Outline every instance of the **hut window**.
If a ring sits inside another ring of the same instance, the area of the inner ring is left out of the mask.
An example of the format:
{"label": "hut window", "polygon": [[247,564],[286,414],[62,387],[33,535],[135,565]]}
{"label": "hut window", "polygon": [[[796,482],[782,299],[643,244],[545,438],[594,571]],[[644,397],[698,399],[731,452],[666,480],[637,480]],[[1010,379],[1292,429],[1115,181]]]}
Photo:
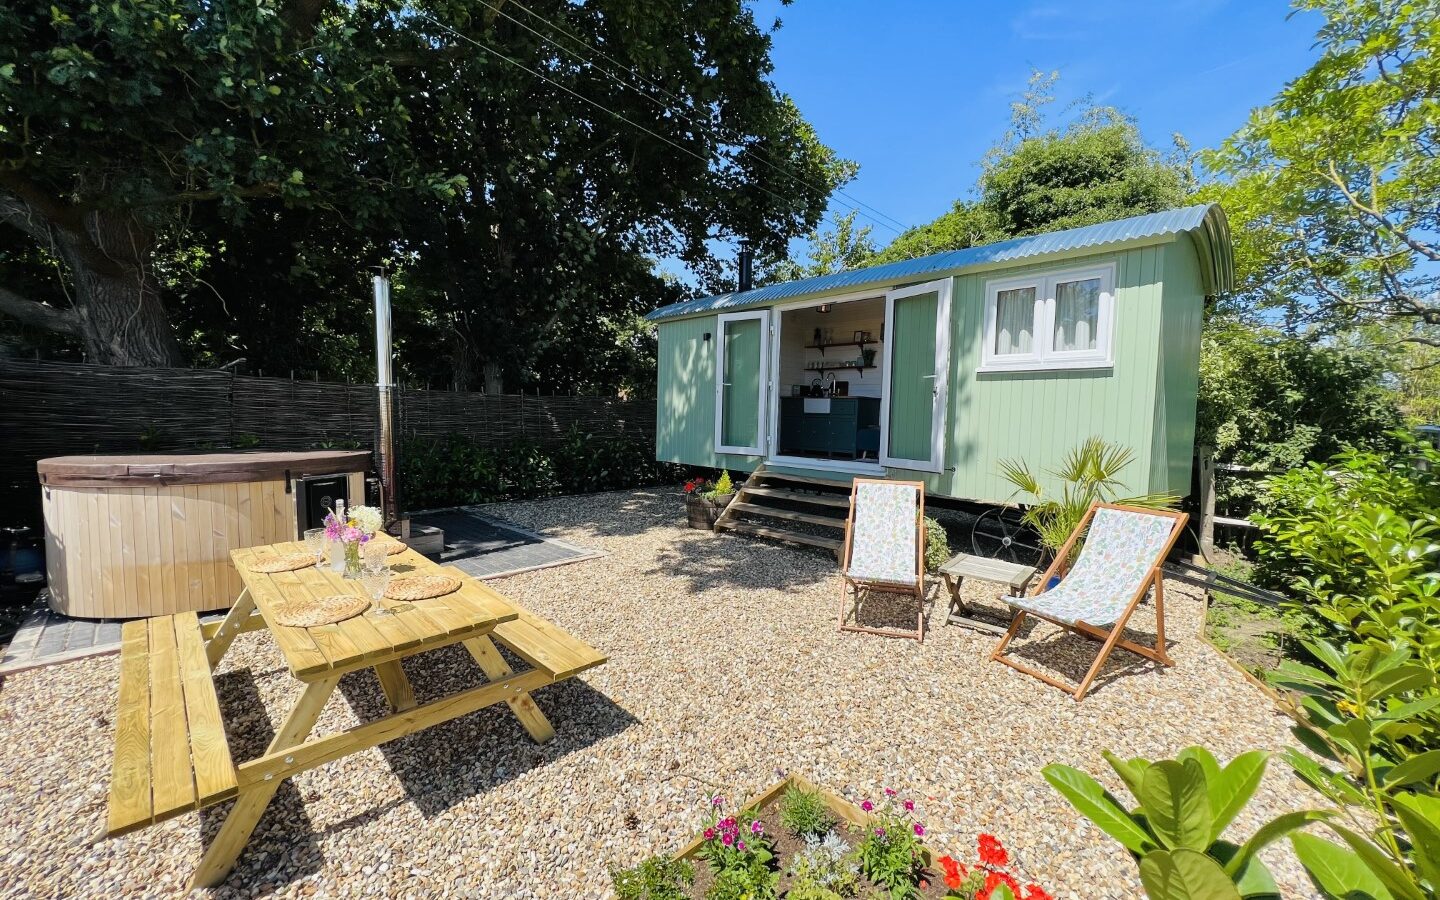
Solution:
{"label": "hut window", "polygon": [[981,371],[1102,367],[1112,365],[1111,338],[1113,330],[1114,266],[1110,265],[1044,275],[987,282]]}

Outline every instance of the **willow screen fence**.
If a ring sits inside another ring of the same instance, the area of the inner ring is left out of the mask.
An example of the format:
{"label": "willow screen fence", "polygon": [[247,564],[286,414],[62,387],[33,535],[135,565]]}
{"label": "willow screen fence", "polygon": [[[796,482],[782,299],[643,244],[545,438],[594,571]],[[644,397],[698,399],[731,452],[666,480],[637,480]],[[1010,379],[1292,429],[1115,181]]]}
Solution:
{"label": "willow screen fence", "polygon": [[[238,375],[218,370],[120,368],[57,362],[0,360],[0,525],[39,524],[39,492],[35,462],[49,456],[106,453],[177,452],[232,448],[287,450],[348,447],[373,449],[378,430],[375,386]],[[655,430],[654,401],[582,396],[499,395],[399,388],[396,392],[399,438],[462,435],[483,446],[497,449],[524,443],[543,445],[559,441],[574,428],[596,436],[622,435],[653,441]]]}

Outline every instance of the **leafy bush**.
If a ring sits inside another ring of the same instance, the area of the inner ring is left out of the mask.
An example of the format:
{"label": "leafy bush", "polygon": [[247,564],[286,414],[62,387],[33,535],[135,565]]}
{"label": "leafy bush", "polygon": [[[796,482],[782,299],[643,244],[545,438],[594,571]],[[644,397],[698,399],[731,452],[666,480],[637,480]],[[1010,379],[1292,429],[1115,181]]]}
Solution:
{"label": "leafy bush", "polygon": [[611,877],[614,890],[618,900],[687,900],[689,894],[686,889],[695,881],[693,867],[685,861],[673,861],[665,857],[655,856],[630,869],[612,870]]}
{"label": "leafy bush", "polygon": [[469,437],[454,434],[439,439],[413,438],[404,441],[400,451],[400,478],[403,503],[413,509],[516,500],[628,488],[679,480],[681,471],[674,464],[655,462],[652,444],[642,436],[593,436],[574,428],[557,444],[549,447],[521,441],[503,448],[484,447]]}
{"label": "leafy bush", "polygon": [[1258,556],[1256,574],[1263,582],[1291,590],[1302,598],[1290,608],[1311,635],[1353,644],[1373,640],[1409,646],[1431,671],[1440,671],[1440,450],[1411,441],[1398,455],[1348,449],[1324,464],[1316,463],[1267,481],[1259,515],[1254,517],[1261,533],[1255,545]]}
{"label": "leafy bush", "polygon": [[[1034,498],[1023,514],[1022,521],[1037,532],[1044,547],[1052,556],[1058,552],[1094,502],[1117,503],[1158,509],[1173,508],[1178,498],[1166,493],[1142,495],[1120,499],[1118,493],[1122,485],[1118,475],[1135,458],[1132,450],[1094,436],[1068,452],[1060,468],[1047,473],[1062,482],[1059,497],[1048,495],[1039,479],[1024,461],[1004,460],[1000,463],[1002,476],[1018,490]],[[1071,556],[1078,555],[1081,545],[1078,541]]]}
{"label": "leafy bush", "polygon": [[931,573],[936,571],[949,560],[951,553],[946,530],[938,520],[927,516],[925,520],[926,545],[925,550],[925,569]]}
{"label": "leafy bush", "polygon": [[[1197,443],[1215,446],[1215,460],[1265,469],[1288,469],[1330,457],[1348,445],[1379,450],[1392,445],[1391,431],[1401,424],[1397,395],[1385,384],[1387,366],[1380,355],[1340,346],[1330,346],[1214,319],[1203,334],[1197,419]],[[1216,486],[1220,503],[1253,496],[1259,491],[1253,479],[1222,478]]]}
{"label": "leafy bush", "polygon": [[820,793],[815,791],[808,791],[796,786],[790,786],[782,795],[779,802],[779,817],[782,827],[799,837],[818,836],[828,833],[835,823],[835,818]]}
{"label": "leafy bush", "polygon": [[[1410,793],[1397,800],[1394,810],[1372,807],[1382,821],[1374,842],[1334,821],[1338,814],[1325,809],[1288,812],[1261,826],[1247,841],[1238,845],[1221,839],[1224,831],[1249,801],[1261,782],[1270,754],[1260,750],[1241,754],[1223,768],[1205,748],[1189,747],[1172,760],[1121,759],[1107,752],[1105,758],[1140,805],[1131,810],[1086,773],[1057,763],[1044,767],[1044,778],[1104,833],[1122,843],[1138,863],[1140,879],[1150,900],[1245,900],[1280,896],[1272,877],[1257,853],[1286,835],[1311,879],[1326,898],[1398,898],[1420,900],[1433,895],[1440,860],[1440,798]],[[1360,735],[1339,708],[1330,732],[1341,742]],[[1392,811],[1408,832],[1413,859],[1407,858],[1399,841],[1383,842],[1388,832],[1393,838]],[[1319,821],[1325,823],[1347,847],[1299,830]]]}

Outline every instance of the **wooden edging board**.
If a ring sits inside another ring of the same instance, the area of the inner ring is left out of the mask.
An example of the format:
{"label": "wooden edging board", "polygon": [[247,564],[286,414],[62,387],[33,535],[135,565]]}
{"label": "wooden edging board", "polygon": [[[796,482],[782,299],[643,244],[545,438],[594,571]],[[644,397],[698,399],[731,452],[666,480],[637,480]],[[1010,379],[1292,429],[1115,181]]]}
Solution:
{"label": "wooden edging board", "polygon": [[[792,774],[748,799],[735,813],[757,811],[780,795],[791,786],[819,795],[834,814],[848,824],[862,828],[874,821],[874,817],[857,806],[824,789],[818,787],[801,775]],[[676,861],[687,860],[696,856],[704,843],[703,834],[698,836],[673,857]]]}

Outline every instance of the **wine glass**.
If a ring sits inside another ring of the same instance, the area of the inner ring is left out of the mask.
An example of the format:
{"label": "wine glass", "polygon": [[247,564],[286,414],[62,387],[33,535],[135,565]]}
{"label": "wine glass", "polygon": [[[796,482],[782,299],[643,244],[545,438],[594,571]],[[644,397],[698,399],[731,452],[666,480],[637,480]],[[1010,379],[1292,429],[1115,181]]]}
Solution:
{"label": "wine glass", "polygon": [[374,612],[377,616],[391,614],[381,602],[394,573],[388,567],[383,565],[377,568],[365,568],[360,577],[362,586],[374,603]]}
{"label": "wine glass", "polygon": [[365,568],[372,569],[384,567],[389,548],[385,541],[373,537],[362,545],[361,552]]}
{"label": "wine glass", "polygon": [[303,536],[305,545],[315,558],[318,567],[324,558],[326,538],[324,527],[304,530]]}

